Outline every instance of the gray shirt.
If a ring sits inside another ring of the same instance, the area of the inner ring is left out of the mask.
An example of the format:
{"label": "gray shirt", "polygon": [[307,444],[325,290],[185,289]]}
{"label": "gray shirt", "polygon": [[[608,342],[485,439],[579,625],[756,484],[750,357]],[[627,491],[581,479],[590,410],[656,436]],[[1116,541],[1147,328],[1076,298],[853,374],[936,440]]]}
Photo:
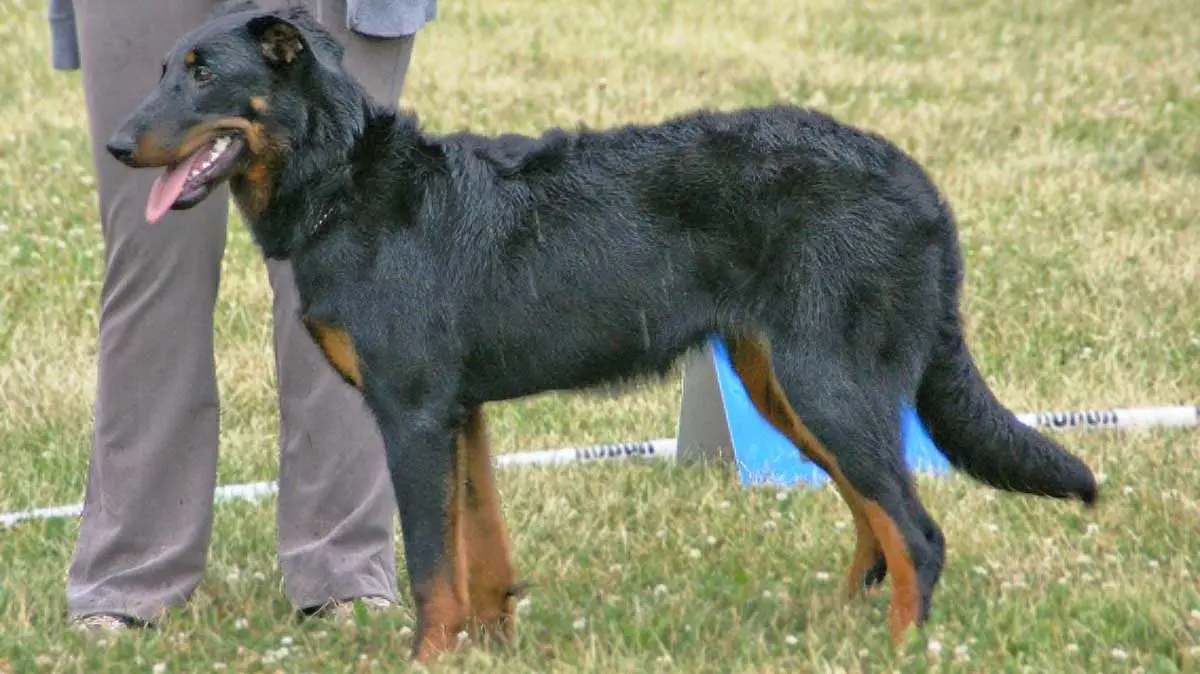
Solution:
{"label": "gray shirt", "polygon": [[[361,34],[383,38],[396,38],[414,34],[426,23],[436,17],[437,0],[347,0],[347,28]],[[73,0],[49,0],[48,12],[51,34],[51,63],[55,70],[75,70],[81,66],[75,25]]]}

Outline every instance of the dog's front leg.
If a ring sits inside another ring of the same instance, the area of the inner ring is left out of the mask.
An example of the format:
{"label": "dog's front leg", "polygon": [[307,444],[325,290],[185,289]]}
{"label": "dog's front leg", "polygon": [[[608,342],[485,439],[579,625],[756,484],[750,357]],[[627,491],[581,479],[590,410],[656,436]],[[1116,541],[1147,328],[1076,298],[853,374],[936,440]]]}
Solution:
{"label": "dog's front leg", "polygon": [[402,403],[391,396],[376,393],[372,399],[385,445],[388,466],[400,516],[407,566],[417,618],[411,658],[424,663],[455,646],[458,635],[465,627],[468,603],[466,569],[461,538],[461,503],[452,502],[463,497],[462,490],[455,487],[462,477],[459,473],[454,424],[450,416],[430,403]]}

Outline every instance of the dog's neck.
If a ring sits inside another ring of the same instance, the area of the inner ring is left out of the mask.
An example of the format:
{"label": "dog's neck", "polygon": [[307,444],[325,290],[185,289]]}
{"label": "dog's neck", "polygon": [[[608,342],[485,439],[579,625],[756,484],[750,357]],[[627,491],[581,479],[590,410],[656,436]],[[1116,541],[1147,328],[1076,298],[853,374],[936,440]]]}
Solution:
{"label": "dog's neck", "polygon": [[328,174],[290,184],[287,180],[273,186],[271,195],[259,212],[252,213],[242,208],[242,217],[249,227],[256,243],[268,259],[288,260],[309,240],[319,235],[321,231],[337,214],[337,195],[350,180],[338,177],[339,170],[332,166]]}
{"label": "dog's neck", "polygon": [[[307,149],[278,158],[270,170],[271,182],[269,195],[265,202],[252,209],[243,208],[241,212],[265,256],[271,259],[289,259],[336,217],[354,179],[352,164],[366,131],[369,103],[364,99],[360,109],[364,116],[353,120],[353,128],[347,130],[344,119],[335,119],[334,114],[317,112],[303,138],[293,139],[292,146]],[[236,196],[242,186],[235,182],[232,186]],[[245,199],[239,199],[239,203],[254,203]]]}
{"label": "dog's neck", "polygon": [[[305,137],[294,142],[292,153],[273,170],[270,196],[258,213],[241,212],[264,255],[272,259],[289,259],[321,237],[323,231],[340,218],[354,218],[362,208],[362,185],[356,185],[374,164],[416,161],[424,142],[416,116],[391,107],[377,105],[360,92],[361,101],[350,107],[355,111],[348,121],[346,109],[317,112]],[[403,191],[403,185],[388,185],[386,191],[389,199]]]}

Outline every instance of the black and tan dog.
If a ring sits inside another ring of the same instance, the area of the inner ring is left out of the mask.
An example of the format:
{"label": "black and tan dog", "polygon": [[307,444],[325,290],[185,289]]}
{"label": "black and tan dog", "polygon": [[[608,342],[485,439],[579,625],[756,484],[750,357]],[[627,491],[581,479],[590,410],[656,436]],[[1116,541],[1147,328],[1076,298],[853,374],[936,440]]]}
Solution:
{"label": "black and tan dog", "polygon": [[160,83],[110,138],[109,152],[132,167],[166,167],[146,204],[149,222],[200,201],[225,180],[264,255],[293,263],[304,320],[332,363],[364,395],[380,426],[400,513],[407,563],[418,619],[412,656],[422,661],[454,644],[459,630],[481,624],[496,636],[511,636],[513,572],[480,410],[483,403],[667,372],[682,354],[715,334],[724,338],[759,410],[835,480],[857,523],[857,545],[847,578],[849,594],[893,576],[890,623],[893,639],[925,620],[944,561],[943,534],[921,503],[901,453],[897,403],[909,399],[951,463],[982,482],[1017,492],[1094,502],[1098,489],[1088,466],[1019,421],[987,389],[964,341],[959,305],[962,265],[954,217],[923,169],[887,140],[813,112],[782,105],[729,112],[700,111],[650,125],[595,131],[549,131],[540,137],[427,134],[412,115],[369,101],[341,66],[341,46],[303,11],[266,12],[245,4],[228,9],[181,39],[166,58]]}

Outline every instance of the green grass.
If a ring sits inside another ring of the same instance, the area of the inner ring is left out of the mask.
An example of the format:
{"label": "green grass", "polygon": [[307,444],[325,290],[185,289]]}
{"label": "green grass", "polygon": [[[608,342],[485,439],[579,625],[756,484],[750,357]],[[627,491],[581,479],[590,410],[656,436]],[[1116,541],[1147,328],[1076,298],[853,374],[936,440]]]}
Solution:
{"label": "green grass", "polygon": [[[1016,411],[1191,402],[1200,394],[1200,30],[1192,0],[1109,2],[830,0],[545,2],[541,0],[444,1],[439,18],[421,36],[404,98],[436,130],[535,131],[546,125],[655,120],[700,105],[725,108],[780,99],[811,104],[893,138],[926,165],[959,214],[967,262],[966,309],[972,346],[996,394]],[[886,635],[887,593],[845,606],[836,586],[853,549],[849,515],[833,491],[746,492],[724,474],[667,465],[586,467],[501,473],[500,482],[520,570],[537,584],[522,615],[521,639],[512,650],[475,650],[450,658],[447,668],[487,671],[802,671],[1155,672],[1200,670],[1200,445],[1195,431],[1072,435],[1064,440],[1105,476],[1106,500],[1092,515],[1073,505],[998,494],[962,478],[921,481],[922,495],[947,534],[949,558],[924,640],[893,653]],[[43,1],[15,0],[0,7],[0,511],[71,502],[81,499],[93,392],[97,302],[102,260],[79,76],[50,71]],[[0,533],[0,671],[196,671],[394,671],[409,649],[407,599],[400,614],[346,627],[291,622],[274,557],[274,501],[219,506],[209,572],[192,603],[171,613],[161,631],[90,644],[63,629],[63,579],[77,526],[73,520],[33,522]],[[223,410],[221,482],[275,478],[277,429],[265,268],[239,223],[232,226],[216,322]],[[492,407],[493,439],[504,451],[673,434],[679,383],[673,380],[613,398],[555,395]]]}

